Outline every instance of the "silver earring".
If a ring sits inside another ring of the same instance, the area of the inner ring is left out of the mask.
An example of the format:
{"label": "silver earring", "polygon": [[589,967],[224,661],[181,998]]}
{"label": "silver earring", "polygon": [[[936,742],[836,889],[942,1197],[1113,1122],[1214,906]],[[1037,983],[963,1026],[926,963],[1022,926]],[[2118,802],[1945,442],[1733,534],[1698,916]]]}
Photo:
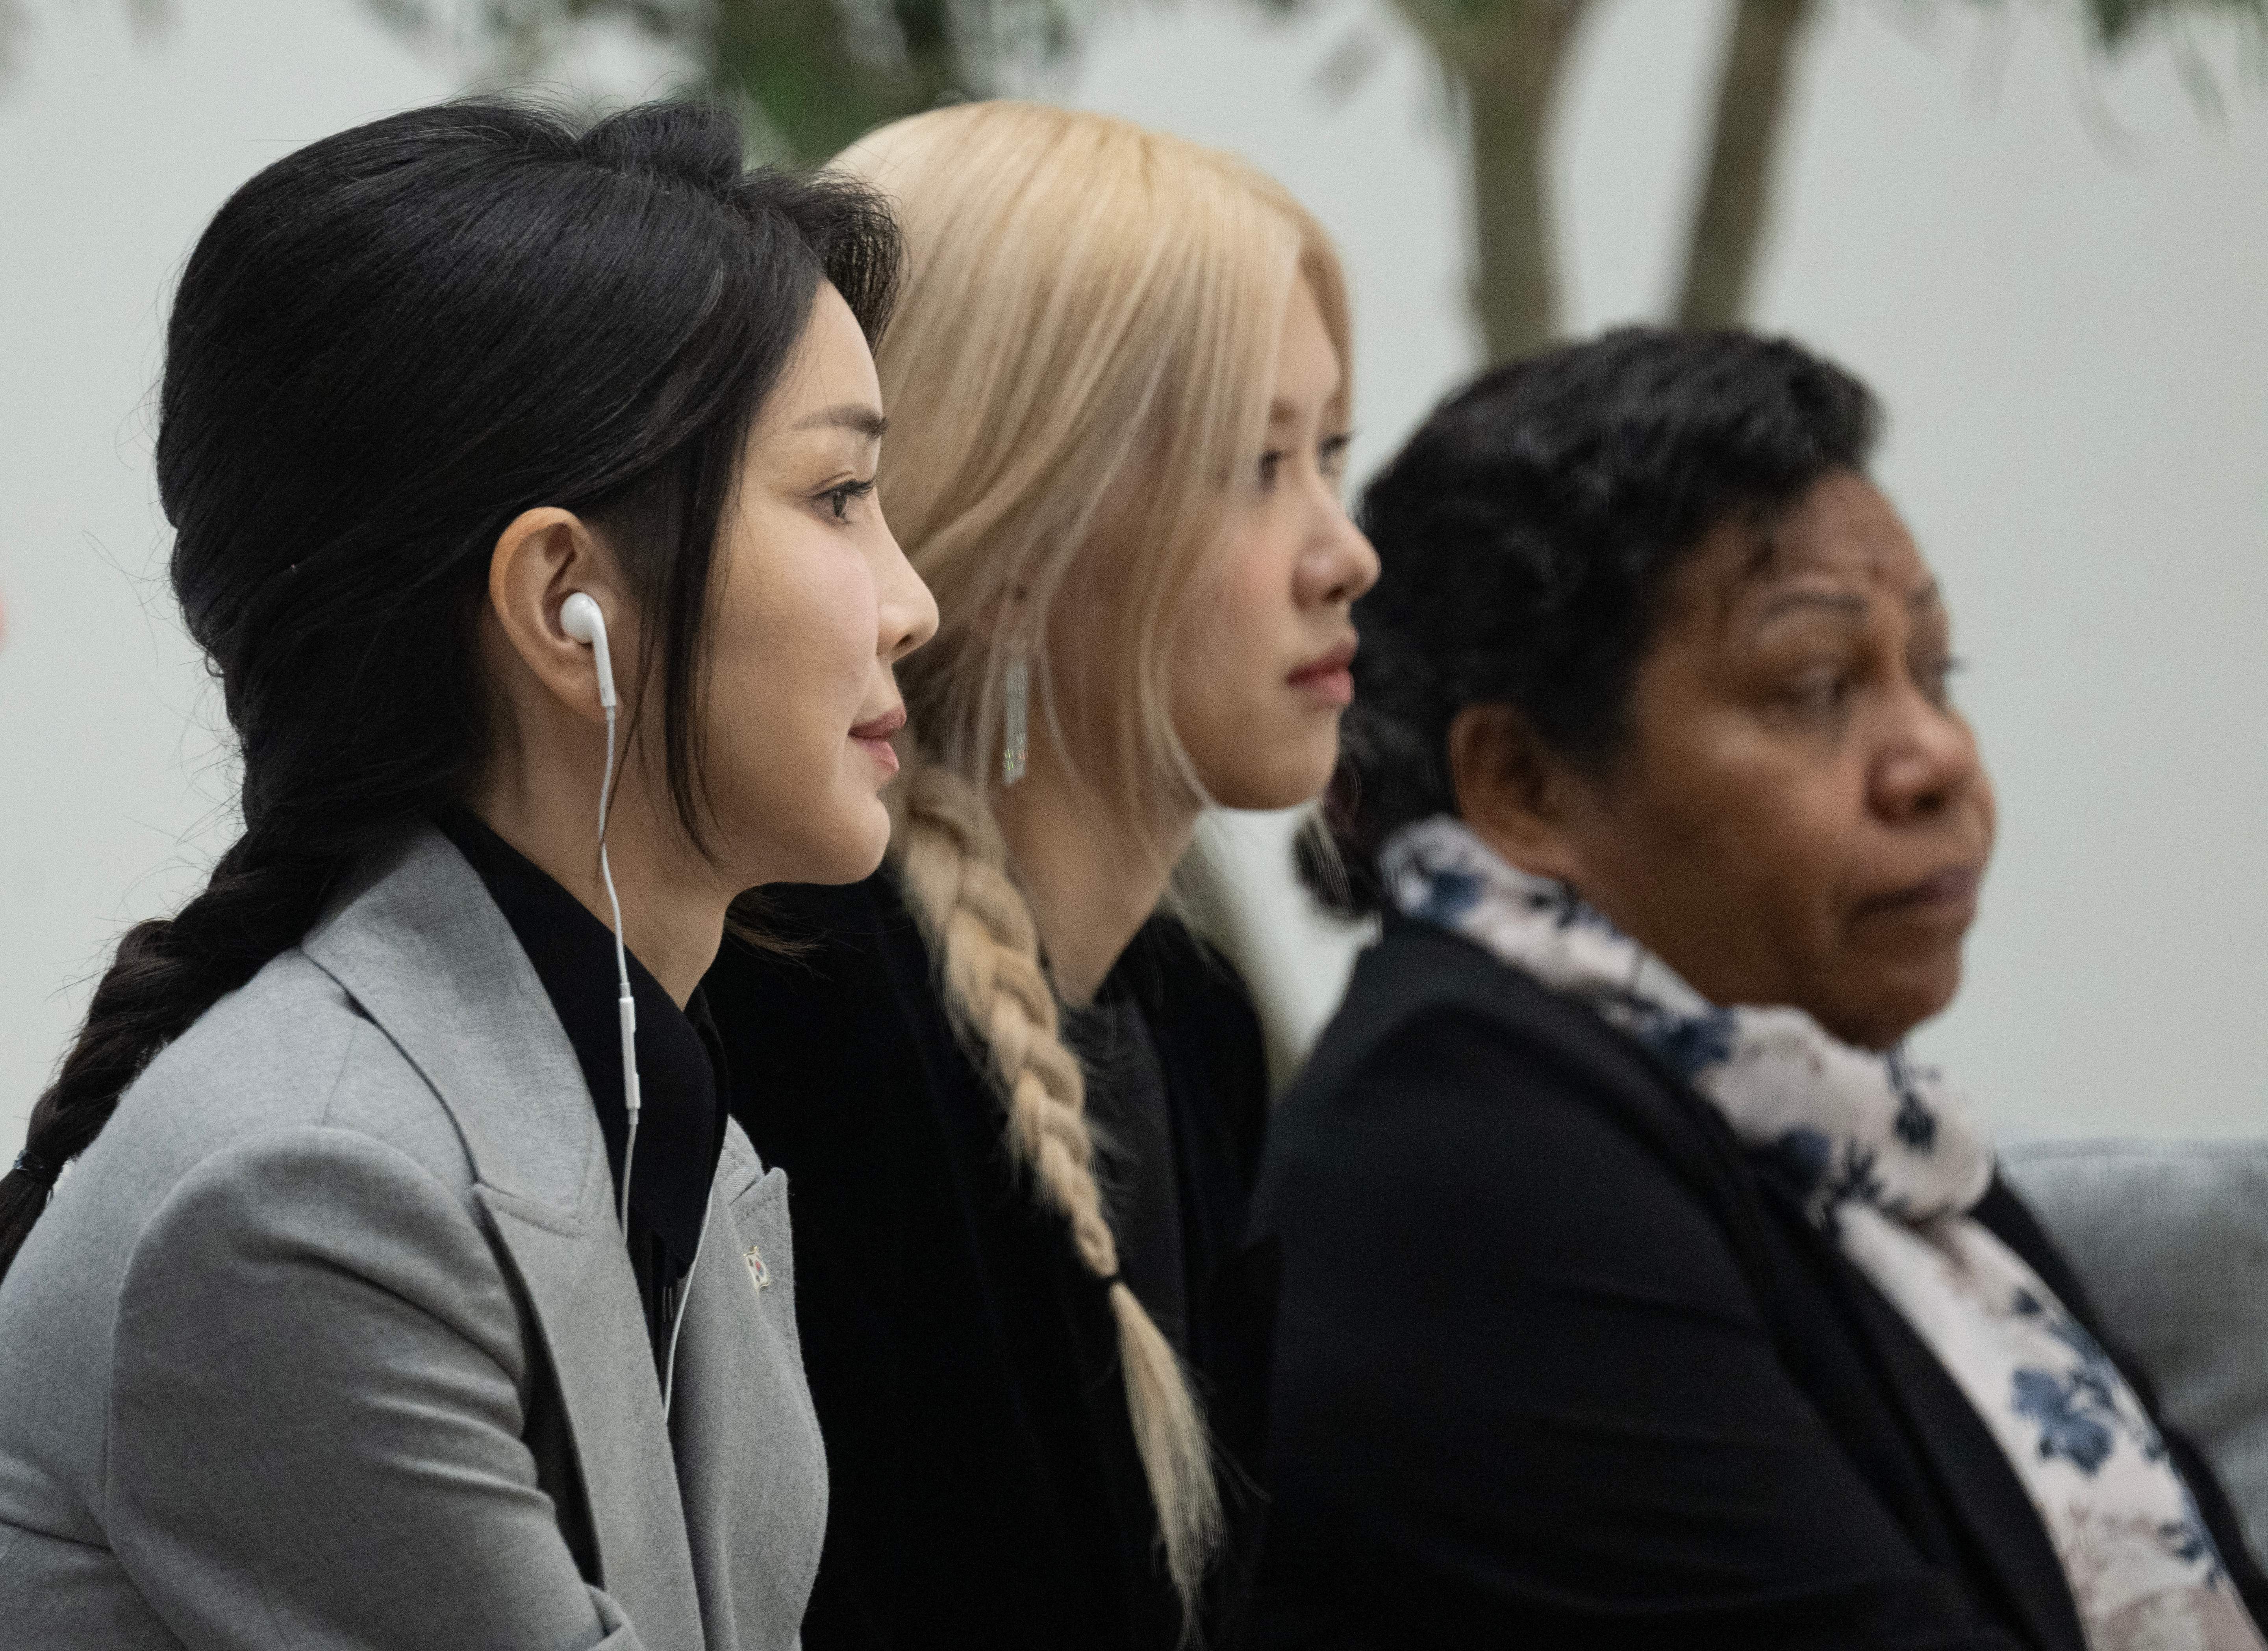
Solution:
{"label": "silver earring", "polygon": [[1003,786],[1013,786],[1025,776],[1028,764],[1028,719],[1029,670],[1027,657],[1020,650],[1011,654],[1004,675],[1005,723],[1001,774]]}

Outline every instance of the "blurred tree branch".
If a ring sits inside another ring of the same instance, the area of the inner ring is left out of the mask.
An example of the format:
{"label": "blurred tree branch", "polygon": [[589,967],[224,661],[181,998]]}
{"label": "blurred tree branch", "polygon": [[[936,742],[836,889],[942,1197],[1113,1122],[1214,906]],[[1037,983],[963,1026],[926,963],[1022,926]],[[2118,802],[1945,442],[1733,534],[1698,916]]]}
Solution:
{"label": "blurred tree branch", "polygon": [[1689,231],[1675,317],[1682,326],[1719,327],[1735,324],[1745,315],[1756,262],[1765,240],[1778,135],[1784,122],[1788,85],[1805,31],[1816,11],[1816,0],[1738,0],[1734,11],[1719,82],[1706,169]]}
{"label": "blurred tree branch", "polygon": [[[2095,47],[2109,54],[2130,45],[2136,35],[2150,25],[2198,18],[2221,18],[2251,25],[2268,32],[2268,0],[2080,0]],[[1998,4],[1999,0],[1974,0],[1979,4]]]}
{"label": "blurred tree branch", "polygon": [[[1772,188],[1792,81],[1820,0],[1734,0],[1720,66],[1706,164],[1688,232],[1676,311],[1679,325],[1710,327],[1736,324],[1747,315],[1756,267],[1767,238]],[[2132,48],[2149,27],[2214,18],[2253,26],[2256,45],[2268,42],[2268,0],[2080,0],[2081,20],[2093,50],[2108,58]],[[2217,107],[2217,92],[2199,58],[2177,49],[2177,63],[2200,106]],[[1970,0],[1974,6],[1999,6],[2005,0]]]}
{"label": "blurred tree branch", "polygon": [[[1576,34],[1595,0],[1393,0],[1464,100],[1475,224],[1474,305],[1490,361],[1510,360],[1547,344],[1560,330],[1556,269],[1558,240],[1550,190],[1550,136]],[[1675,316],[1681,325],[1724,326],[1745,318],[1766,231],[1793,81],[1820,0],[1733,0],[1728,11],[1705,158],[1686,238]],[[2268,44],[2268,0],[2078,0],[2089,45],[2102,56],[2117,56],[2154,27],[2213,18],[2252,26],[2257,44]],[[1265,10],[1294,11],[1307,0],[1256,0]],[[2182,64],[2201,101],[2211,102],[2192,63]],[[1980,7],[2006,0],[1970,0]]]}
{"label": "blurred tree branch", "polygon": [[539,64],[565,32],[580,24],[612,21],[681,50],[699,69],[704,89],[740,103],[750,122],[752,148],[771,158],[806,162],[823,160],[877,124],[939,104],[993,93],[1005,68],[1060,59],[1077,41],[1082,0],[364,0],[379,18],[413,38],[431,41],[469,33],[523,72]]}
{"label": "blurred tree branch", "polygon": [[[703,89],[740,103],[748,121],[752,149],[770,158],[823,160],[880,123],[945,102],[995,94],[1015,72],[1059,62],[1074,50],[1101,0],[360,0],[374,16],[408,37],[432,43],[478,42],[509,72],[535,73],[578,26],[610,22],[682,51]],[[1491,361],[1510,359],[1546,344],[1560,329],[1557,214],[1550,187],[1552,132],[1580,31],[1599,0],[1391,0],[1462,105],[1473,221],[1472,304]],[[1705,159],[1687,231],[1675,315],[1685,325],[1729,325],[1746,315],[1763,247],[1793,86],[1821,0],[1730,0]],[[2210,72],[2181,27],[2194,19],[2247,27],[2255,47],[2268,52],[2268,0],[2071,0],[2094,50],[2115,57],[2156,29],[2173,35],[2178,65],[2202,105],[2217,102]],[[28,0],[0,0],[0,77],[32,24]],[[1325,82],[1359,77],[1370,48],[1359,41],[1324,65]],[[120,0],[140,27],[165,21],[174,0]],[[1277,16],[1303,12],[1314,0],[1244,0]],[[2004,6],[2008,0],[1967,0],[1976,8]]]}
{"label": "blurred tree branch", "polygon": [[[0,87],[4,85],[18,63],[18,45],[34,31],[29,6],[22,0],[0,0]],[[124,0],[124,8],[137,37],[146,36],[169,20],[169,0]]]}
{"label": "blurred tree branch", "polygon": [[1469,186],[1475,239],[1470,291],[1490,360],[1503,360],[1528,352],[1552,335],[1558,313],[1557,221],[1550,184],[1550,137],[1572,43],[1594,0],[1395,0],[1397,8],[1431,49],[1449,84],[1461,93],[1467,116]]}

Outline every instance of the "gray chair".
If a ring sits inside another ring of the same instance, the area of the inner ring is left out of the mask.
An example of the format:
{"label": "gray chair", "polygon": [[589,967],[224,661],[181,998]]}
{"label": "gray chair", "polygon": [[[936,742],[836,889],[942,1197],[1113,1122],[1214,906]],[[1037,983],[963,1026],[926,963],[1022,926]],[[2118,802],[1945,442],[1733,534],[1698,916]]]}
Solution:
{"label": "gray chair", "polygon": [[2237,1507],[2253,1554],[2268,1561],[2268,1141],[2163,1141],[2104,1139],[2029,1142],[2002,1149],[2006,1176],[2043,1222],[2081,1277],[2109,1333],[2137,1358],[2157,1387],[2167,1417],[2207,1454]]}

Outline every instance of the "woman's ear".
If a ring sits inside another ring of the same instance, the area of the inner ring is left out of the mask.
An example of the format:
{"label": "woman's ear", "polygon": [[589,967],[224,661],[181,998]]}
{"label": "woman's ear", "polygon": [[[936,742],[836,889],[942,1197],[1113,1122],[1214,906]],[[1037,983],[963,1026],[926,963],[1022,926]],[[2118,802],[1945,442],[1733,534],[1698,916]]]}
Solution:
{"label": "woman's ear", "polygon": [[594,722],[603,719],[593,648],[567,633],[560,612],[568,596],[579,591],[592,597],[604,615],[618,683],[635,680],[627,662],[635,657],[630,612],[613,564],[585,523],[571,512],[549,506],[525,511],[504,529],[492,552],[488,585],[490,615],[526,678],[574,714]]}
{"label": "woman's ear", "polygon": [[1570,788],[1579,781],[1538,736],[1526,717],[1515,707],[1498,703],[1464,706],[1453,719],[1447,739],[1452,783],[1460,817],[1504,859],[1529,873],[1581,886],[1582,858],[1571,831]]}

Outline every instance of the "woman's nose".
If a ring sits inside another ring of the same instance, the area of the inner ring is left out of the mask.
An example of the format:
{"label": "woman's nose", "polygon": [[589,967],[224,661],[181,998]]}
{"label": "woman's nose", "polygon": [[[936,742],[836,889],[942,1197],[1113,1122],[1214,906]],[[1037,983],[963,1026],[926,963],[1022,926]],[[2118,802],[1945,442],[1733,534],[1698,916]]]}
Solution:
{"label": "woman's nose", "polygon": [[1334,499],[1320,535],[1301,557],[1294,595],[1301,606],[1334,606],[1351,603],[1367,591],[1379,578],[1380,562],[1374,548]]}
{"label": "woman's nose", "polygon": [[1917,693],[1912,696],[1893,742],[1876,765],[1874,785],[1875,807],[1885,816],[1895,821],[1926,817],[1946,811],[1975,789],[1983,778],[1981,758],[1973,733],[1963,719],[1941,704],[1933,704]]}
{"label": "woman's nose", "polygon": [[933,638],[939,623],[939,613],[934,595],[892,537],[884,563],[880,607],[879,654],[893,665]]}

